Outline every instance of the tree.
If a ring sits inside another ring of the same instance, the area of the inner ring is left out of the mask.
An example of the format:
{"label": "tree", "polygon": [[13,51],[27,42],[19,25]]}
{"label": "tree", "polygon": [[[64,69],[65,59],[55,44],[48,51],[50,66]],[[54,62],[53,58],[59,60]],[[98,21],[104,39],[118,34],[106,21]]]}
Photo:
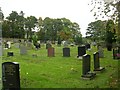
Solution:
{"label": "tree", "polygon": [[119,32],[115,34],[117,34],[117,37],[119,40],[120,36],[120,1],[118,0],[104,0],[102,1],[98,0],[94,0],[96,1],[91,0],[91,5],[94,6],[92,10],[91,9],[92,13],[94,10],[94,15],[97,20],[98,18],[98,17],[102,16],[103,19],[105,16],[110,17],[108,18],[114,20],[115,24],[117,24],[116,30]]}
{"label": "tree", "polygon": [[25,26],[27,35],[27,39],[30,38],[28,39],[32,39],[32,29],[34,29],[36,25],[38,22],[37,23],[37,18],[34,16],[30,16],[26,18],[25,19]]}
{"label": "tree", "polygon": [[104,21],[98,20],[93,22],[92,22],[88,24],[87,33],[86,31],[86,36],[91,38],[92,40],[96,40],[94,39],[99,40],[105,40],[106,24],[107,21]]}

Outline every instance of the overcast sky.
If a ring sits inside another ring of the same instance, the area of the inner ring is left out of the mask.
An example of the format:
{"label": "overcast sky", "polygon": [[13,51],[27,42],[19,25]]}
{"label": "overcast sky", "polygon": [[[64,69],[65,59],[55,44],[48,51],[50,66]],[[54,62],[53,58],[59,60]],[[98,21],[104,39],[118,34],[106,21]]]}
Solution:
{"label": "overcast sky", "polygon": [[84,37],[85,35],[86,29],[88,24],[93,21],[94,21],[94,18],[92,13],[90,13],[90,11],[91,7],[87,4],[91,1],[89,0],[0,0],[0,6],[3,12],[5,17],[9,15],[12,11],[17,11],[19,13],[21,11],[23,11],[25,13],[25,17],[28,16],[32,15],[36,17],[36,18],[40,17],[45,18],[45,17],[56,18],[62,18],[64,17],[71,20],[73,22],[75,22],[79,24],[81,29],[82,30],[80,30]]}

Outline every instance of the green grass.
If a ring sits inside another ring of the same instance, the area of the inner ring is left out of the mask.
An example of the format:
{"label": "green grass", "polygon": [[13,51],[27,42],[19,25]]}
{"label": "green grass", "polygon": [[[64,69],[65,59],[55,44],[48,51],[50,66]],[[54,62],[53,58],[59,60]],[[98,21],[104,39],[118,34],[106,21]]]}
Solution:
{"label": "green grass", "polygon": [[[47,50],[46,50],[44,45],[42,45],[41,49],[37,51],[35,50],[28,50],[28,54],[26,55],[20,55],[19,53],[19,49],[17,49],[13,47],[10,49],[4,51],[4,55],[2,59],[2,62],[6,62],[10,61],[15,62],[19,62],[20,66],[20,74],[21,84],[21,88],[104,88],[117,87],[116,80],[115,82],[111,84],[112,81],[117,79],[117,75],[118,75],[117,71],[118,67],[118,60],[113,60],[112,57],[112,50],[111,52],[104,49],[104,54],[105,58],[101,58],[100,61],[101,66],[105,67],[106,68],[105,72],[99,73],[97,73],[96,77],[92,80],[85,80],[81,79],[82,71],[82,60],[80,60],[76,58],[77,54],[77,46],[73,47],[70,47],[71,53],[71,57],[63,57],[62,54],[62,48],[64,47],[58,47],[54,45],[55,49],[55,57],[47,57]],[[93,53],[98,50],[94,47],[93,46],[91,51],[86,51],[88,52],[86,53],[91,55],[91,69],[93,72]],[[7,57],[7,52],[9,51],[13,51],[14,53],[14,57]],[[37,57],[33,57],[32,54],[37,54]],[[73,68],[75,70],[70,70]]]}

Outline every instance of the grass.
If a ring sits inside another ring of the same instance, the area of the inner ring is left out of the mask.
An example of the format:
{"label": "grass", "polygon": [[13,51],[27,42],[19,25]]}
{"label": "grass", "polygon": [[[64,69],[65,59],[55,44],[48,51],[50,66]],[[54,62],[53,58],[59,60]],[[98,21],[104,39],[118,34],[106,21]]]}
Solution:
{"label": "grass", "polygon": [[[61,47],[53,46],[55,49],[55,57],[47,57],[47,50],[46,50],[44,45],[39,49],[41,50],[28,50],[28,51],[27,55],[20,55],[19,53],[19,49],[13,47],[10,49],[4,51],[4,55],[2,59],[2,62],[9,62],[7,61],[15,62],[19,62],[20,66],[20,74],[21,88],[116,88],[118,83],[118,77],[117,79],[118,73],[117,74],[118,64],[118,60],[113,60],[112,57],[112,52],[108,51],[105,48],[104,50],[104,54],[105,58],[101,58],[100,61],[101,66],[105,67],[106,68],[105,72],[101,73],[97,73],[96,77],[92,80],[85,80],[81,79],[82,71],[82,60],[80,60],[76,58],[77,54],[77,46],[71,47],[70,48],[71,57],[63,57],[62,54],[62,45]],[[90,51],[86,51],[88,52],[86,53],[91,55],[91,69],[93,72],[93,54],[96,50],[97,51],[96,47],[92,47],[92,50]],[[14,52],[14,56],[12,57],[7,57],[7,53],[8,51],[12,51]],[[33,57],[32,54],[37,54],[37,57]],[[113,82],[114,80],[114,83],[110,83]]]}

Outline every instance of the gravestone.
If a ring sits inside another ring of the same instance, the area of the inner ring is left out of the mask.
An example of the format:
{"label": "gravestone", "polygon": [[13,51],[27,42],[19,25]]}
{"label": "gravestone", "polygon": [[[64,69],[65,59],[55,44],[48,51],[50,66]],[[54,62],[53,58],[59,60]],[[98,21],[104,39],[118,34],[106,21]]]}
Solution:
{"label": "gravestone", "polygon": [[70,48],[63,48],[63,57],[70,57]]}
{"label": "gravestone", "polygon": [[94,60],[94,71],[102,71],[106,69],[102,67],[100,67],[100,65],[99,54],[100,53],[96,52],[93,54]]}
{"label": "gravestone", "polygon": [[86,54],[84,56],[83,54],[82,67],[82,76],[80,76],[84,79],[89,79],[90,80],[94,78],[96,74],[96,73],[90,71],[90,55]]}
{"label": "gravestone", "polygon": [[46,49],[53,47],[52,46],[49,40],[46,44]]}
{"label": "gravestone", "polygon": [[98,48],[99,58],[103,58],[104,56],[104,52],[102,47],[100,46],[98,46]]}
{"label": "gravestone", "polygon": [[2,76],[3,90],[20,90],[20,81],[19,68],[19,64],[16,62],[5,62],[3,63],[2,64]]}
{"label": "gravestone", "polygon": [[8,44],[8,49],[12,48],[11,47],[11,42],[9,41],[5,42]]}
{"label": "gravestone", "polygon": [[10,52],[7,52],[7,56],[14,56],[14,55],[12,51],[8,51]]}
{"label": "gravestone", "polygon": [[51,48],[48,48],[48,57],[54,57],[55,55],[55,51],[53,47],[49,47]]}
{"label": "gravestone", "polygon": [[120,59],[120,48],[116,48],[114,49],[113,50],[113,59]]}
{"label": "gravestone", "polygon": [[16,43],[14,44],[15,48],[20,48],[20,43]]}
{"label": "gravestone", "polygon": [[29,50],[33,48],[33,46],[31,42],[27,42],[27,49]]}
{"label": "gravestone", "polygon": [[78,49],[78,56],[77,57],[81,59],[82,59],[82,57],[85,53],[86,55],[86,50],[85,46],[79,46]]}
{"label": "gravestone", "polygon": [[63,45],[64,47],[68,47],[68,42],[66,41],[64,41]]}
{"label": "gravestone", "polygon": [[89,43],[88,43],[85,45],[86,49],[86,50],[90,50],[91,47]]}
{"label": "gravestone", "polygon": [[27,54],[27,50],[26,46],[25,46],[21,44],[20,47],[20,54],[22,55]]}

